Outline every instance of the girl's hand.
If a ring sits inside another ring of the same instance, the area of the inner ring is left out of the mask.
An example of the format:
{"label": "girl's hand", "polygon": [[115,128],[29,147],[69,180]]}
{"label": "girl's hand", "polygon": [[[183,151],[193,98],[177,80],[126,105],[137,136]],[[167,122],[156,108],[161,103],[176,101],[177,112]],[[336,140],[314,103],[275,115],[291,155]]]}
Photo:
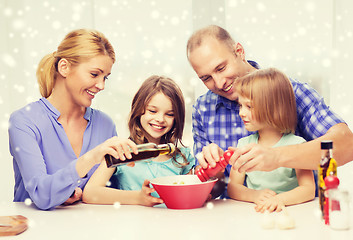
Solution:
{"label": "girl's hand", "polygon": [[256,205],[255,208],[256,211],[259,212],[263,213],[266,210],[270,211],[268,212],[272,212],[274,211],[278,212],[282,211],[282,210],[285,206],[281,198],[277,195],[275,196],[274,196],[261,203]]}
{"label": "girl's hand", "polygon": [[63,205],[70,205],[76,202],[81,200],[82,198],[82,189],[77,187],[71,197],[64,202]]}
{"label": "girl's hand", "polygon": [[256,194],[254,199],[254,203],[257,205],[261,205],[263,204],[269,199],[276,195],[277,194],[273,191],[269,189],[264,189],[262,190],[256,190]]}
{"label": "girl's hand", "polygon": [[156,190],[152,188],[151,189],[149,180],[145,180],[142,186],[142,188],[139,195],[140,200],[139,198],[140,205],[147,206],[151,207],[158,204],[162,204],[163,202],[163,200],[162,199],[151,196],[152,195],[150,194]]}

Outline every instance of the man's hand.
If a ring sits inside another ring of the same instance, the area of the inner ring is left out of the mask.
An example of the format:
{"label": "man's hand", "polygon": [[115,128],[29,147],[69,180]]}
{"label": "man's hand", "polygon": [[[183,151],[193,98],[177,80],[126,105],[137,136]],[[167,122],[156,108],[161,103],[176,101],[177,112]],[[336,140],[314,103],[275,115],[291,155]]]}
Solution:
{"label": "man's hand", "polygon": [[217,162],[220,160],[220,156],[224,155],[223,154],[223,151],[219,146],[214,143],[212,143],[207,146],[203,147],[202,152],[202,153],[197,155],[197,160],[198,158],[199,165],[205,169],[210,165],[211,167],[215,167]]}
{"label": "man's hand", "polygon": [[240,172],[263,171],[271,171],[279,167],[279,155],[275,148],[271,148],[262,146],[258,144],[253,143],[240,148],[234,149],[234,153],[231,159],[230,158],[230,162],[233,166],[233,169]]}

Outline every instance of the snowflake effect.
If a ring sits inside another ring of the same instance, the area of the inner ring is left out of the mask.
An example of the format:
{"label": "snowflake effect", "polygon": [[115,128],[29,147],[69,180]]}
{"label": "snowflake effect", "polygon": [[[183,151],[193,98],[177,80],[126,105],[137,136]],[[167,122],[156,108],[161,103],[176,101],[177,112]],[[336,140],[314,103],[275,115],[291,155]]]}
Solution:
{"label": "snowflake effect", "polygon": [[[193,71],[186,58],[185,47],[187,39],[192,33],[198,16],[189,1],[182,0],[165,4],[165,0],[143,1],[112,0],[101,3],[96,0],[84,0],[71,2],[67,0],[59,1],[45,1],[35,4],[30,1],[24,1],[27,5],[22,5],[16,1],[10,1],[5,5],[1,3],[0,17],[8,27],[1,32],[3,37],[0,43],[5,46],[0,53],[0,58],[2,91],[0,99],[1,112],[8,114],[29,102],[38,100],[39,94],[35,73],[39,60],[47,53],[54,51],[64,35],[70,30],[85,27],[92,27],[102,31],[111,41],[117,52],[117,62],[114,66],[106,88],[100,95],[104,97],[95,101],[96,106],[111,116],[119,129],[126,129],[126,116],[132,96],[138,85],[151,74],[159,74],[181,79],[178,83],[183,90],[187,114],[186,125],[191,125],[191,111],[202,82]],[[321,13],[333,13],[332,4],[325,4],[318,0],[309,0],[304,3],[296,0],[281,8],[270,1],[258,1],[254,4],[244,0],[229,0],[222,6],[215,6],[210,16],[202,16],[211,23],[223,25],[243,44],[248,59],[258,61],[262,67],[276,67],[285,71],[293,78],[313,84],[317,78],[325,92],[320,94],[329,99],[333,109],[346,120],[349,126],[353,125],[351,93],[347,92],[350,86],[350,64],[352,60],[352,44],[353,32],[348,23],[352,21],[352,8],[336,4],[334,18],[328,18]],[[1,117],[2,153],[8,153],[7,124],[9,115]],[[234,126],[234,132],[241,133],[242,129]],[[192,143],[192,134],[189,133],[190,139],[185,141]],[[119,136],[123,130],[118,130]],[[330,34],[335,30],[335,35]]]}

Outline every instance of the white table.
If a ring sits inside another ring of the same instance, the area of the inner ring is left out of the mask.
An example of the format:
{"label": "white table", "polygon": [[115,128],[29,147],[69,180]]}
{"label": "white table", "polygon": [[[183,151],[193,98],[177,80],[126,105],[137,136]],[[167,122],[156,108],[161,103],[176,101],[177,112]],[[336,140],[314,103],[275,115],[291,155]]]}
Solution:
{"label": "white table", "polygon": [[29,228],[20,235],[11,237],[0,237],[0,240],[7,239],[24,239],[28,240],[49,239],[75,239],[79,240],[96,239],[102,240],[119,239],[198,239],[265,239],[290,239],[301,240],[312,239],[328,240],[353,239],[353,227],[348,230],[342,231],[332,230],[321,221],[317,200],[294,206],[287,207],[287,211],[295,220],[297,228],[290,230],[283,230],[275,229],[267,230],[262,228],[260,223],[263,215],[254,211],[254,204],[230,200],[215,200],[209,203],[202,208],[189,210],[171,210],[162,205],[152,208],[148,207],[123,205],[119,207],[108,205],[92,205],[80,203],[72,206],[62,207],[49,211],[42,211],[37,209],[32,205],[28,206],[23,203],[0,203],[0,215],[23,215],[29,219]]}

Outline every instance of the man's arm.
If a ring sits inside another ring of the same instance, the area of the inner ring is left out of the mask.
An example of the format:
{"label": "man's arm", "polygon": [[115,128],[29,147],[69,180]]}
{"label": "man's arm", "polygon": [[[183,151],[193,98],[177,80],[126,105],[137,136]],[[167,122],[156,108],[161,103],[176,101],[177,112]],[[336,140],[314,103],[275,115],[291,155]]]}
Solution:
{"label": "man's arm", "polygon": [[338,166],[343,165],[353,160],[353,134],[352,132],[345,123],[339,123],[330,128],[327,133],[320,137],[306,143],[299,145],[293,146],[293,149],[281,149],[281,156],[283,156],[279,161],[279,166],[288,167],[307,169],[317,169],[321,158],[321,141],[326,140],[333,140],[333,156],[337,162]]}
{"label": "man's arm", "polygon": [[[193,106],[192,119],[192,129],[194,145],[193,148],[193,153],[195,157],[195,165],[201,164],[199,163],[200,155],[199,155],[202,151],[203,147],[209,144],[206,133],[203,126],[202,119],[199,108],[199,102],[198,102]],[[201,162],[206,169],[207,165],[202,160]]]}
{"label": "man's arm", "polygon": [[330,128],[327,133],[320,137],[302,144],[286,146],[275,148],[266,148],[256,144],[248,145],[237,149],[230,160],[233,165],[233,169],[238,170],[241,172],[248,172],[257,170],[266,171],[271,171],[279,167],[284,167],[304,169],[317,169],[321,158],[321,149],[320,144],[322,140],[333,140],[333,156],[337,162],[338,166],[343,165],[353,160],[353,134],[345,123],[339,123]]}

